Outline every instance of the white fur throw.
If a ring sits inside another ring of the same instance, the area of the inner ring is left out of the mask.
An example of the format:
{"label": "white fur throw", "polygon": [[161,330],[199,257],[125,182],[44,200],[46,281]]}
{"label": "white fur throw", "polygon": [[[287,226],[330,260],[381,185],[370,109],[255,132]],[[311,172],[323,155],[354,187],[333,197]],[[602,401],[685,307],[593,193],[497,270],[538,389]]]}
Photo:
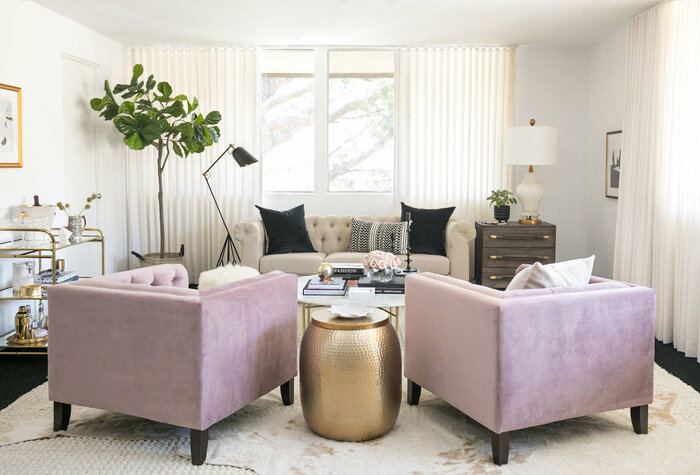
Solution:
{"label": "white fur throw", "polygon": [[256,269],[249,267],[239,265],[227,264],[226,266],[220,267],[201,273],[199,279],[199,289],[201,290],[219,286],[241,280],[252,278],[261,275]]}

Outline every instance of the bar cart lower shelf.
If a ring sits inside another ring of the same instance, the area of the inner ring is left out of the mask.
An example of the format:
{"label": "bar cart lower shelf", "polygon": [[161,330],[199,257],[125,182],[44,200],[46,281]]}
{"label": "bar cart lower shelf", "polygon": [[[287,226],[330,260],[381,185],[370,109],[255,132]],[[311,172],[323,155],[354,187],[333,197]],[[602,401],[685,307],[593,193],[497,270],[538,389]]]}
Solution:
{"label": "bar cart lower shelf", "polygon": [[[6,228],[2,227],[0,232],[23,233],[29,232],[46,234],[46,237],[40,245],[13,238],[4,242],[0,242],[0,259],[35,259],[39,262],[37,267],[41,272],[43,260],[50,260],[52,272],[52,285],[56,285],[56,272],[57,251],[78,245],[92,242],[101,244],[101,274],[105,274],[104,233],[99,228],[85,228],[82,238],[75,242],[60,242],[56,234],[61,228],[55,228],[51,230],[36,228]],[[0,336],[0,355],[47,355],[48,345],[48,340],[18,344],[12,341],[7,341],[15,334],[14,330]],[[6,288],[0,288],[0,302],[7,301],[36,301],[47,300],[43,297],[28,298],[15,295],[11,286]]]}

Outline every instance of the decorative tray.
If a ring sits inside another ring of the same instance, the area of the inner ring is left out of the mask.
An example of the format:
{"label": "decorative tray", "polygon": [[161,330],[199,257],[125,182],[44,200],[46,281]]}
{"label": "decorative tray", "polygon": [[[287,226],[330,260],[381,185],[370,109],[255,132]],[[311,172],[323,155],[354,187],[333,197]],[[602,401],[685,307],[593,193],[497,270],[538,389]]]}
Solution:
{"label": "decorative tray", "polygon": [[7,338],[6,342],[8,346],[43,346],[47,342],[48,336],[44,336],[39,338],[23,339],[18,338],[16,334]]}

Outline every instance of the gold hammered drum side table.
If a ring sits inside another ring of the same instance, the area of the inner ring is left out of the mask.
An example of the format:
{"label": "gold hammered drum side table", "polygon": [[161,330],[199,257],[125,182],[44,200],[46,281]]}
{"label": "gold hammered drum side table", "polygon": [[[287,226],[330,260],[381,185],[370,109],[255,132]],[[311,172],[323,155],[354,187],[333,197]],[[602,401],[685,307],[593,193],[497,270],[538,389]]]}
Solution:
{"label": "gold hammered drum side table", "polygon": [[337,318],[327,309],[320,309],[311,314],[311,322],[303,336],[300,355],[300,391],[303,414],[311,430],[320,436],[341,441],[364,441],[382,436],[393,428],[399,413],[401,398],[401,355],[399,341],[393,326],[389,324],[389,315],[375,308],[367,317],[356,319]]}

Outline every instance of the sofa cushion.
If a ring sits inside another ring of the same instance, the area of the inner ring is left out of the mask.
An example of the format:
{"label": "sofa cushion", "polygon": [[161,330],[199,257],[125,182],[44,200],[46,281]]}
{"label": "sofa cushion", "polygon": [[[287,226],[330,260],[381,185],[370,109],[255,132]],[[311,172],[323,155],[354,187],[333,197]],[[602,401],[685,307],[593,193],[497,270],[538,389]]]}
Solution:
{"label": "sofa cushion", "polygon": [[335,252],[327,255],[324,262],[335,263],[361,263],[368,253],[364,252]]}
{"label": "sofa cushion", "polygon": [[300,275],[312,275],[317,273],[319,265],[323,262],[326,256],[324,253],[308,252],[302,253],[272,254],[264,256],[260,259],[260,273],[266,273],[275,270]]}
{"label": "sofa cushion", "polygon": [[456,207],[451,207],[435,209],[429,209],[415,208],[407,205],[401,201],[401,219],[405,221],[407,212],[411,212],[411,217],[410,244],[412,252],[426,254],[446,255],[445,234],[445,230],[448,222]]}
{"label": "sofa cushion", "polygon": [[407,245],[407,223],[403,222],[396,222],[392,223],[384,222],[374,222],[351,218],[351,232],[348,250],[350,252],[363,252],[368,253],[374,250],[377,250],[394,253],[396,255],[405,254]]}
{"label": "sofa cushion", "polygon": [[304,204],[285,211],[278,211],[261,207],[256,205],[260,213],[265,230],[267,246],[265,252],[267,254],[275,254],[305,252],[313,252],[314,250],[308,235],[305,219]]}
{"label": "sofa cushion", "polygon": [[[411,254],[411,266],[423,272],[430,272],[442,275],[448,275],[450,271],[450,261],[446,256],[429,254]],[[402,262],[400,266],[405,267],[406,263],[405,256],[399,256]]]}

